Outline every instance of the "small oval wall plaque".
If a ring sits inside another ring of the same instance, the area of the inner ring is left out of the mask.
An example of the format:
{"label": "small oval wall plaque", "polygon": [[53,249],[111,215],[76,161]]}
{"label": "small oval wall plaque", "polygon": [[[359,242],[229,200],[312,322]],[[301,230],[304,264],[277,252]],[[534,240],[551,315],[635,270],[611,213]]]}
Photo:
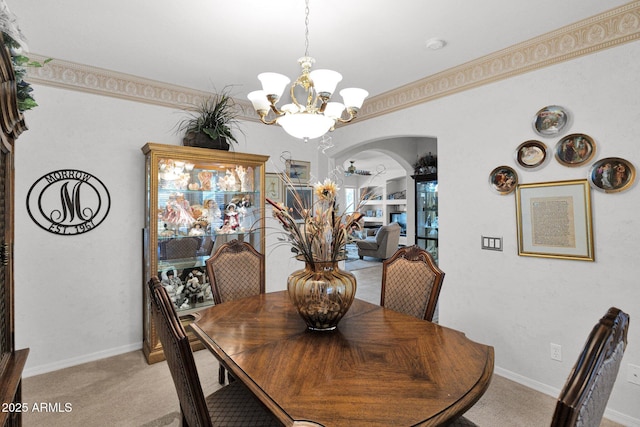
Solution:
{"label": "small oval wall plaque", "polygon": [[47,173],[32,185],[27,195],[27,210],[30,216],[38,226],[51,233],[62,235],[75,235],[85,233],[92,230],[105,220],[110,208],[110,199],[109,192],[101,181],[89,173],[73,169],[66,169]]}

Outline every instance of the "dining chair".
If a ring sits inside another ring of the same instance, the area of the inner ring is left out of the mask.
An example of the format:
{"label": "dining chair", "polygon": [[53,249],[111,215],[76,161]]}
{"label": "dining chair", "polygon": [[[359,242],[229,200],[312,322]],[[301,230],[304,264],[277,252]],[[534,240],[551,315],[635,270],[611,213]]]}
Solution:
{"label": "dining chair", "polygon": [[272,416],[239,380],[223,387],[206,397],[204,396],[188,338],[168,294],[157,277],[152,277],[148,283],[151,306],[151,315],[165,355],[179,399],[182,416],[182,425],[191,427],[230,426],[244,427],[249,426],[282,426],[280,422]]}
{"label": "dining chair", "polygon": [[409,247],[400,248],[389,258],[383,262],[381,301],[381,306],[425,320],[432,321],[445,273],[439,269],[432,257],[427,251],[414,245]]}
{"label": "dining chair", "polygon": [[608,311],[593,328],[580,355],[569,376],[558,398],[552,421],[551,427],[587,426],[600,425],[605,409],[620,367],[622,358],[626,347],[629,322],[629,315],[617,308],[611,307]]}
{"label": "dining chair", "polygon": [[[216,304],[265,293],[265,264],[264,255],[256,250],[253,246],[246,242],[242,242],[234,239],[220,246],[215,252],[205,263],[211,286],[214,302]],[[219,371],[219,383],[224,385],[226,370],[221,363]]]}
{"label": "dining chair", "polygon": [[[599,426],[620,367],[622,358],[626,347],[629,322],[629,315],[617,308],[611,307],[607,312],[593,328],[564,386],[559,395],[551,423],[551,427],[580,427]],[[474,426],[476,425],[463,416],[448,425],[453,427]]]}

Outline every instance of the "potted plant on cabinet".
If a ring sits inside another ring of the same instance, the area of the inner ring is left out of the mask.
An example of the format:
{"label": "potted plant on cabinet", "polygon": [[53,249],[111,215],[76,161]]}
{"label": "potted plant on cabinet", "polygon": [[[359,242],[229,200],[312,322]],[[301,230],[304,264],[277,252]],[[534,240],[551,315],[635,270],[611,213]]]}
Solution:
{"label": "potted plant on cabinet", "polygon": [[183,145],[188,146],[226,150],[230,150],[230,142],[238,143],[233,131],[243,132],[239,126],[238,116],[240,111],[227,86],[222,91],[202,100],[200,104],[184,109],[189,114],[177,124],[177,133],[184,133]]}

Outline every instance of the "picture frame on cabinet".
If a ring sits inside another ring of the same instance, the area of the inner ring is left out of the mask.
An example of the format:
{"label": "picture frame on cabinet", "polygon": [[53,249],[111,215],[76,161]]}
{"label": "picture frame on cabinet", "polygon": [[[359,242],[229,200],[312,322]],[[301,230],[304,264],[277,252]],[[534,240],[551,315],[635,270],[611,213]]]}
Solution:
{"label": "picture frame on cabinet", "polygon": [[275,202],[284,203],[283,190],[284,185],[283,180],[281,174],[277,173],[265,173],[265,196]]}
{"label": "picture frame on cabinet", "polygon": [[310,176],[310,162],[289,159],[285,161],[286,173],[290,180],[295,183],[304,184],[308,183]]}
{"label": "picture frame on cabinet", "polygon": [[516,191],[516,204],[518,251],[518,256],[526,256],[589,261],[594,261],[594,251],[590,187],[587,179],[525,184],[518,185]]}
{"label": "picture frame on cabinet", "polygon": [[635,167],[628,161],[624,159],[616,157],[607,157],[599,160],[593,164],[590,170],[588,178],[591,185],[594,189],[607,193],[614,193],[623,191],[631,187],[635,180]]}
{"label": "picture frame on cabinet", "polygon": [[596,151],[596,144],[592,137],[585,134],[575,133],[566,136],[559,140],[555,148],[555,156],[559,163],[565,166],[572,167],[579,167],[591,161],[595,155]]}

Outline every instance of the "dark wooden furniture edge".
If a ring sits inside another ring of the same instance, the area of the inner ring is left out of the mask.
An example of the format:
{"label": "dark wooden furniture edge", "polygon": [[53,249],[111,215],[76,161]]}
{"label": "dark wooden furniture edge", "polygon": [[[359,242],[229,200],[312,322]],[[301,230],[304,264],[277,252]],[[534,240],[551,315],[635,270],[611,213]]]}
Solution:
{"label": "dark wooden furniture edge", "polygon": [[474,387],[468,391],[464,397],[456,403],[457,406],[454,412],[450,409],[445,410],[427,422],[417,425],[439,425],[438,420],[450,420],[445,422],[445,424],[464,415],[471,407],[473,407],[486,391],[490,385],[494,369],[494,348],[491,346],[487,346],[489,353],[483,374],[478,380]]}
{"label": "dark wooden furniture edge", "polygon": [[[21,389],[22,373],[30,350],[27,348],[10,353],[8,360],[0,375],[0,391],[1,403],[20,403],[21,397]],[[13,414],[10,412],[0,411],[0,426],[4,426]]]}

